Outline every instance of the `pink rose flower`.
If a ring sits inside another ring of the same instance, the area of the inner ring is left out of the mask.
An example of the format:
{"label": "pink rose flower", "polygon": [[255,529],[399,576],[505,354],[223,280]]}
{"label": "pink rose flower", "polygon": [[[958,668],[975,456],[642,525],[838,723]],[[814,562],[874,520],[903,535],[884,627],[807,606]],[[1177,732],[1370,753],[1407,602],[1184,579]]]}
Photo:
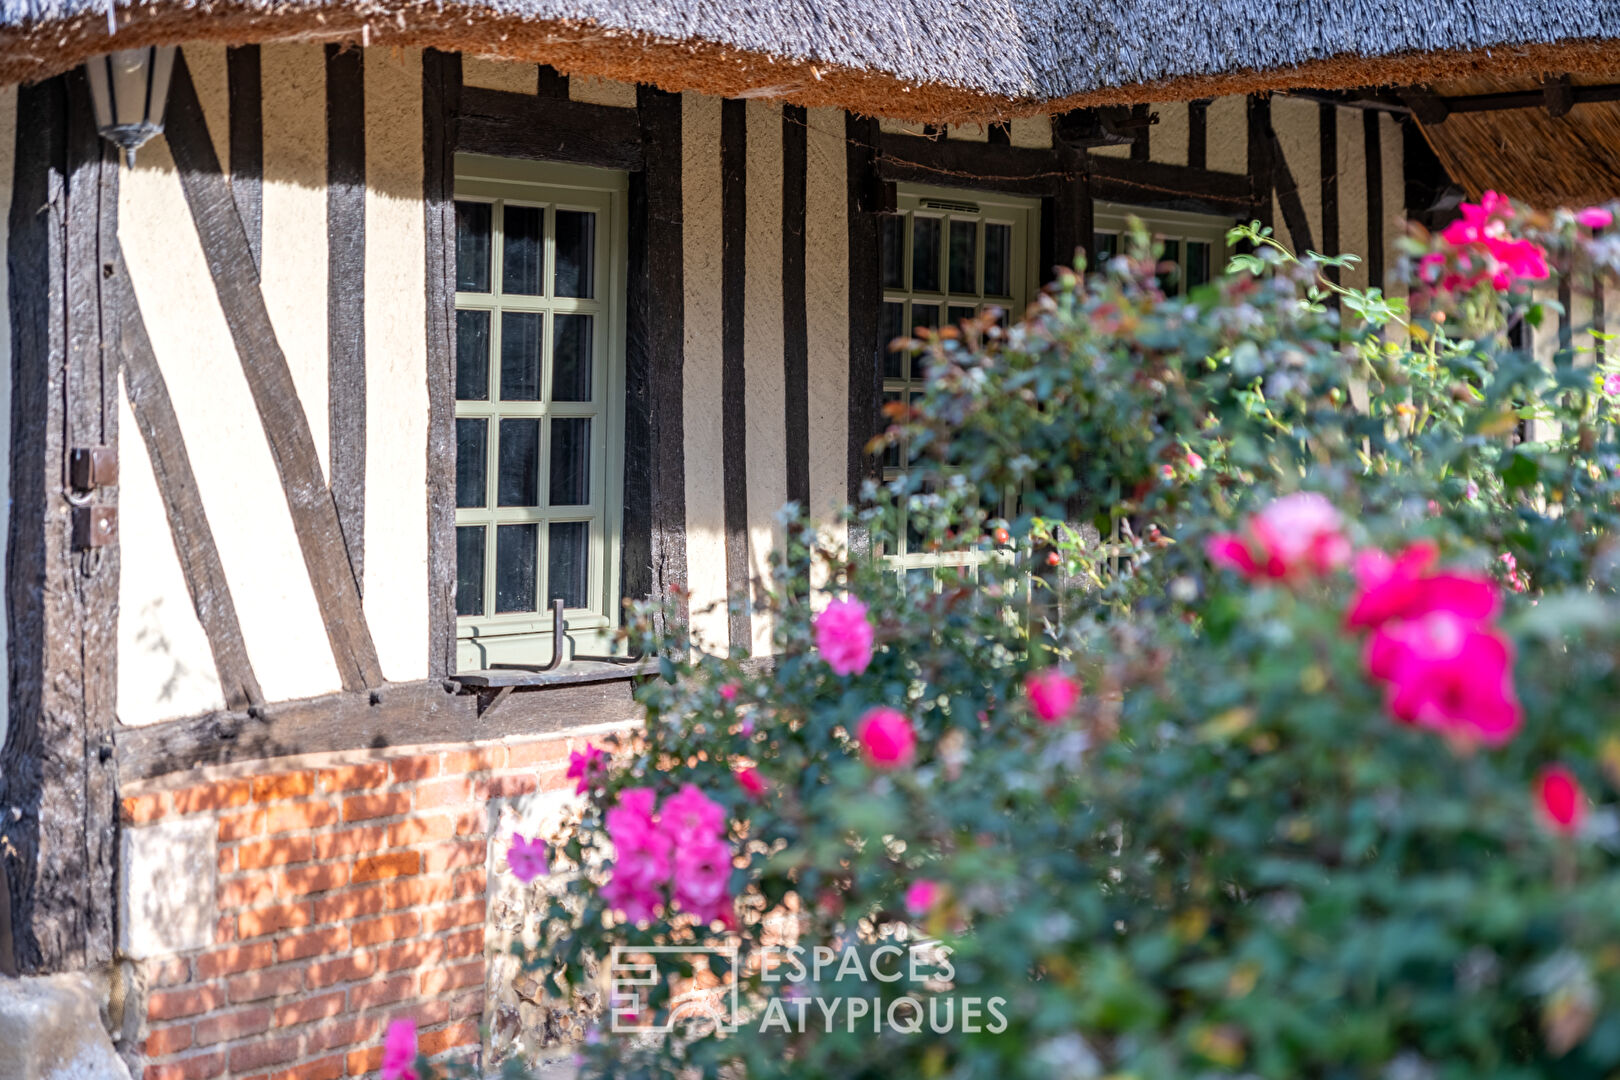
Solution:
{"label": "pink rose flower", "polygon": [[908,913],[915,918],[921,917],[929,913],[938,901],[941,890],[937,883],[926,879],[918,879],[909,886],[904,896],[904,904]]}
{"label": "pink rose flower", "polygon": [[380,1074],[383,1080],[418,1080],[415,1064],[417,1053],[417,1040],[414,1022],[408,1018],[392,1021],[386,1033]]}
{"label": "pink rose flower", "polygon": [[1045,724],[1055,724],[1070,713],[1079,699],[1082,689],[1081,681],[1053,668],[1027,674],[1024,683],[1026,697],[1033,712]]}
{"label": "pink rose flower", "polygon": [[548,872],[549,857],[546,844],[539,838],[529,840],[519,834],[514,834],[507,853],[507,863],[515,877],[525,885]]}
{"label": "pink rose flower", "polygon": [[571,753],[569,766],[566,775],[568,779],[577,779],[576,794],[583,795],[606,775],[607,753],[588,742],[583,753],[576,751]]}
{"label": "pink rose flower", "polygon": [[661,828],[676,846],[705,839],[724,831],[725,811],[720,805],[709,798],[695,785],[688,783],[675,795],[665,800],[660,815]]}
{"label": "pink rose flower", "polygon": [[676,850],[674,861],[674,898],[681,908],[705,924],[722,918],[730,907],[729,882],[732,870],[730,846],[718,838],[708,837],[681,845]]}
{"label": "pink rose flower", "polygon": [[739,688],[736,683],[728,682],[721,685],[718,692],[722,699],[727,702],[733,702],[737,697],[739,692]]}
{"label": "pink rose flower", "polygon": [[865,713],[857,723],[856,736],[865,759],[872,767],[883,770],[893,769],[909,763],[914,756],[916,740],[910,719],[904,714],[890,707],[876,707]]}
{"label": "pink rose flower", "polygon": [[1584,227],[1592,229],[1600,229],[1609,226],[1613,221],[1613,215],[1607,208],[1594,206],[1586,208],[1578,212],[1575,217],[1578,224]]}
{"label": "pink rose flower", "polygon": [[1369,549],[1356,554],[1353,570],[1361,589],[1354,599],[1346,620],[1350,627],[1375,628],[1387,622],[1414,619],[1435,612],[1447,612],[1466,619],[1484,620],[1495,614],[1498,602],[1496,586],[1486,577],[1454,572],[1431,572],[1439,554],[1432,542],[1420,541],[1410,545],[1394,559],[1380,551]]}
{"label": "pink rose flower", "polygon": [[618,803],[603,816],[616,859],[611,878],[603,889],[604,898],[633,923],[652,919],[661,896],[661,888],[668,881],[671,871],[671,841],[654,817],[656,795],[649,787],[621,791]]}
{"label": "pink rose flower", "polygon": [[747,796],[752,799],[757,799],[763,796],[768,789],[767,784],[754,767],[742,767],[735,771],[736,780]]}
{"label": "pink rose flower", "polygon": [[814,630],[817,648],[833,671],[839,675],[858,675],[864,672],[872,659],[874,634],[866,605],[857,598],[833,600],[815,619]]}
{"label": "pink rose flower", "polygon": [[1620,372],[1615,372],[1606,376],[1603,381],[1603,389],[1605,393],[1610,396],[1620,396]]}
{"label": "pink rose flower", "polygon": [[1535,782],[1537,800],[1544,823],[1555,832],[1566,836],[1577,834],[1584,820],[1586,811],[1586,798],[1578,781],[1568,769],[1561,765],[1552,765],[1541,771]]}
{"label": "pink rose flower", "polygon": [[1188,466],[1195,474],[1201,472],[1205,467],[1205,463],[1201,456],[1195,452],[1189,450],[1186,455],[1186,462]]}
{"label": "pink rose flower", "polygon": [[1522,712],[1512,684],[1513,651],[1509,642],[1494,630],[1448,611],[1438,610],[1417,620],[1387,624],[1376,630],[1367,648],[1366,662],[1370,675],[1388,684],[1387,706],[1396,720],[1492,746],[1507,743],[1522,724]]}
{"label": "pink rose flower", "polygon": [[1233,569],[1251,578],[1264,577],[1278,579],[1309,573],[1324,574],[1343,564],[1349,558],[1349,543],[1342,531],[1342,520],[1336,508],[1320,493],[1301,492],[1278,498],[1248,520],[1245,537],[1229,534],[1213,536],[1206,544],[1206,553],[1215,565]]}

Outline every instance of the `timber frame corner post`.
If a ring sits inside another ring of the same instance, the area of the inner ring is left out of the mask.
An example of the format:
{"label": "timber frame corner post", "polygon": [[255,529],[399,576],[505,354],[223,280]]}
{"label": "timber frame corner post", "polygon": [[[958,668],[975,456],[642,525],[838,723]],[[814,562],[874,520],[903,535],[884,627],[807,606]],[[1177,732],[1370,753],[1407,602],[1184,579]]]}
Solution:
{"label": "timber frame corner post", "polygon": [[[92,969],[112,963],[116,936],[116,762],[114,746],[119,549],[116,541],[82,550],[75,542],[68,472],[74,448],[117,447],[118,362],[103,344],[115,336],[118,316],[107,277],[116,265],[117,162],[113,150],[97,135],[84,76],[75,72],[19,88],[15,183],[8,248],[13,356],[11,513],[6,591],[9,642],[9,730],[0,755],[0,873],[8,887],[9,926],[0,926],[0,947],[9,936],[17,970],[25,974]],[[75,499],[101,511],[116,511],[117,487],[106,485]]]}

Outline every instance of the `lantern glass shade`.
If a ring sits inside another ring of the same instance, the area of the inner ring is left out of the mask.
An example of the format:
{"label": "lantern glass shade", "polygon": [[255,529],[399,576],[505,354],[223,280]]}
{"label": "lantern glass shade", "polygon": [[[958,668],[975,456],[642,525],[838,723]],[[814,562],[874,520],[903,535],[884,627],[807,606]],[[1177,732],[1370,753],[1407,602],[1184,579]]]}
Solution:
{"label": "lantern glass shade", "polygon": [[176,46],[151,46],[117,51],[88,61],[85,66],[98,133],[124,150],[126,161],[133,167],[135,151],[154,135],[162,132],[164,111],[176,50]]}

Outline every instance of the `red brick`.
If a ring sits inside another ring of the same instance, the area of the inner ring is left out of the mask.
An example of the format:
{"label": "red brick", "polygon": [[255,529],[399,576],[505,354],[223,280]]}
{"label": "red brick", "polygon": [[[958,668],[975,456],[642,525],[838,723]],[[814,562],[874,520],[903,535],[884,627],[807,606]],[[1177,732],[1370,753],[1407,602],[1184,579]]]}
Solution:
{"label": "red brick", "polygon": [[466,871],[456,874],[453,879],[452,895],[458,898],[468,896],[482,896],[486,890],[486,871],[482,868]]}
{"label": "red brick", "polygon": [[381,1018],[344,1016],[325,1020],[302,1030],[305,1052],[317,1052],[341,1047],[365,1045],[377,1041],[382,1035]]}
{"label": "red brick", "polygon": [[307,998],[278,1007],[275,1011],[275,1027],[285,1028],[342,1013],[345,1008],[345,993],[339,990]]}
{"label": "red brick", "polygon": [[272,879],[267,875],[259,875],[255,874],[220,882],[217,892],[219,907],[226,909],[236,909],[250,907],[273,900],[276,894]]}
{"label": "red brick", "polygon": [[264,1006],[227,1013],[216,1013],[198,1020],[195,1026],[195,1039],[199,1046],[238,1039],[244,1036],[260,1034],[269,1029],[271,1018],[271,1011]]}
{"label": "red brick", "polygon": [[226,876],[234,872],[236,868],[236,854],[234,849],[228,847],[217,849],[217,860],[218,872],[219,876]]}
{"label": "red brick", "polygon": [[388,847],[400,847],[459,836],[472,835],[482,832],[482,815],[472,811],[465,812],[418,815],[388,826]]}
{"label": "red brick", "polygon": [[416,936],[420,930],[420,919],[416,914],[410,912],[354,923],[351,928],[351,936],[355,947],[392,942]]}
{"label": "red brick", "polygon": [[[315,774],[311,771],[303,771],[271,776],[263,776],[255,778],[252,783],[252,794],[254,801],[262,802],[295,798],[307,796],[313,793]],[[232,1069],[237,1068],[233,1062]]]}
{"label": "red brick", "polygon": [[388,906],[386,894],[382,885],[374,885],[361,889],[351,889],[335,894],[316,898],[313,903],[314,922],[321,924],[341,921],[360,916],[380,913]]}
{"label": "red brick", "polygon": [[[426,939],[399,943],[379,949],[375,955],[377,965],[381,970],[390,971],[417,967],[442,961],[446,951],[444,939]],[[480,950],[482,935],[480,931]]]}
{"label": "red brick", "polygon": [[213,1010],[223,1002],[223,996],[217,987],[203,986],[161,991],[151,994],[148,1002],[147,1015],[149,1022],[161,1021],[196,1015]]}
{"label": "red brick", "polygon": [[476,924],[482,925],[485,918],[485,903],[482,897],[443,907],[431,909],[422,914],[422,927],[425,934],[433,934]]}
{"label": "red brick", "polygon": [[539,788],[539,781],[536,775],[528,772],[518,774],[504,774],[490,779],[485,789],[487,798],[510,798],[534,793]]}
{"label": "red brick", "polygon": [[192,1030],[190,1024],[184,1024],[157,1029],[148,1034],[143,1044],[142,1053],[149,1057],[161,1057],[180,1052],[192,1044]]}
{"label": "red brick", "polygon": [[381,1046],[352,1051],[346,1055],[346,1059],[349,1076],[360,1076],[380,1070],[383,1052]]}
{"label": "red brick", "polygon": [[463,1020],[438,1030],[424,1033],[418,1038],[418,1048],[420,1053],[430,1056],[451,1048],[477,1044],[479,1040],[479,1024],[472,1020]]}
{"label": "red brick", "polygon": [[334,824],[337,820],[336,810],[329,804],[322,802],[306,802],[270,806],[266,812],[265,831],[270,834],[293,832],[321,828]]}
{"label": "red brick", "polygon": [[230,1052],[230,1068],[233,1073],[243,1072],[264,1066],[284,1063],[298,1056],[300,1052],[300,1040],[297,1034],[278,1038],[258,1039],[233,1047]]}
{"label": "red brick", "polygon": [[481,1019],[485,1004],[484,989],[480,986],[478,990],[468,993],[449,999],[449,1017],[456,1019],[472,1017]]}
{"label": "red brick", "polygon": [[196,961],[198,979],[212,979],[221,975],[230,975],[261,968],[274,962],[274,945],[270,942],[259,942],[250,945],[234,946],[208,953],[198,957]]}
{"label": "red brick", "polygon": [[347,884],[348,867],[340,862],[314,866],[300,867],[278,873],[278,888],[283,895],[299,895],[329,891]]}
{"label": "red brick", "polygon": [[[414,978],[407,974],[379,981],[368,982],[351,988],[348,993],[349,1009],[356,1012],[406,999],[414,994]],[[483,962],[478,962],[481,970]]]}
{"label": "red brick", "polygon": [[386,883],[387,906],[391,909],[420,906],[426,904],[442,902],[451,899],[453,894],[451,879],[446,875],[399,879]]}
{"label": "red brick", "polygon": [[515,744],[508,747],[508,767],[521,767],[560,762],[569,758],[569,748],[566,739],[548,739]]}
{"label": "red brick", "polygon": [[320,835],[314,838],[315,857],[322,860],[360,853],[376,852],[386,845],[387,830],[384,826],[376,825],[340,830]]}
{"label": "red brick", "polygon": [[345,1058],[340,1054],[306,1063],[292,1069],[274,1074],[267,1080],[336,1080],[345,1074],[346,1065]]}
{"label": "red brick", "polygon": [[149,960],[144,963],[144,969],[148,986],[157,987],[175,986],[188,982],[190,978],[190,962],[184,958],[169,958],[158,960]]}
{"label": "red brick", "polygon": [[444,956],[448,959],[454,959],[476,954],[482,952],[484,940],[483,927],[461,932],[440,939],[444,944]]}
{"label": "red brick", "polygon": [[343,799],[343,820],[346,822],[396,816],[409,813],[411,808],[411,796],[407,791],[353,796]]}
{"label": "red brick", "polygon": [[376,970],[377,959],[374,953],[362,952],[334,958],[328,961],[309,965],[304,969],[307,985],[312,988],[321,988],[368,977]]}
{"label": "red brick", "polygon": [[121,820],[126,825],[139,825],[146,824],[165,816],[170,812],[171,806],[168,792],[156,792],[143,795],[127,796],[121,800]]}
{"label": "red brick", "polygon": [[306,902],[299,904],[283,904],[239,913],[237,917],[240,936],[244,938],[252,938],[293,928],[308,926],[311,921],[311,905]]}
{"label": "red brick", "polygon": [[395,781],[402,782],[421,780],[437,776],[439,771],[439,763],[436,755],[423,755],[397,759],[391,763],[391,772]]}
{"label": "red brick", "polygon": [[237,849],[239,865],[245,869],[253,869],[309,861],[313,844],[308,836],[289,836],[241,844]]}
{"label": "red brick", "polygon": [[224,944],[236,940],[238,936],[236,915],[232,914],[223,914],[216,923],[215,944]]}
{"label": "red brick", "polygon": [[362,857],[356,860],[351,877],[355,883],[412,875],[419,872],[423,856],[416,852],[393,852],[387,854]]}
{"label": "red brick", "polygon": [[143,1073],[143,1080],[204,1080],[222,1075],[226,1066],[226,1056],[223,1050],[219,1050],[192,1056],[172,1062],[147,1066]]}
{"label": "red brick", "polygon": [[419,977],[420,993],[424,996],[432,996],[451,990],[483,984],[485,969],[484,961],[480,959],[448,967],[430,969],[422,971]]}
{"label": "red brick", "polygon": [[506,746],[498,744],[476,748],[468,751],[454,751],[445,753],[442,762],[442,770],[445,775],[453,775],[488,771],[501,768],[506,764]]}
{"label": "red brick", "polygon": [[321,790],[329,792],[373,788],[382,786],[389,781],[389,769],[386,763],[377,763],[342,767],[322,771],[319,776]]}
{"label": "red brick", "polygon": [[278,959],[283,962],[324,955],[329,956],[344,952],[349,948],[349,930],[345,927],[325,927],[311,932],[282,938],[277,944]]}
{"label": "red brick", "polygon": [[180,814],[198,813],[245,805],[250,799],[250,786],[247,780],[229,780],[193,787],[174,792],[173,799],[176,812]]}
{"label": "red brick", "polygon": [[463,805],[473,800],[476,790],[474,783],[464,776],[422,784],[416,791],[416,807],[421,810],[439,807]]}
{"label": "red brick", "polygon": [[230,1000],[234,1003],[263,1000],[267,998],[284,996],[299,991],[302,986],[302,971],[296,968],[277,970],[258,971],[233,978],[227,982]]}
{"label": "red brick", "polygon": [[482,843],[462,841],[457,843],[437,845],[423,853],[423,869],[430,874],[453,868],[483,865],[485,856],[485,847]]}
{"label": "red brick", "polygon": [[260,808],[233,814],[221,815],[218,826],[218,838],[221,843],[234,842],[263,832],[264,812]]}

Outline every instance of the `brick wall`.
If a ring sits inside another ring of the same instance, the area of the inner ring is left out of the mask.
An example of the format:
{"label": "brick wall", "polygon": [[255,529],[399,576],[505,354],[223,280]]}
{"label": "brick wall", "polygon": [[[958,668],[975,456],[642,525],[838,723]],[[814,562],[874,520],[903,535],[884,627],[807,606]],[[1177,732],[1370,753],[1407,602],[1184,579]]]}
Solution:
{"label": "brick wall", "polygon": [[125,879],[120,917],[123,946],[146,978],[145,1021],[136,1050],[146,1080],[197,1080],[215,1077],[314,1080],[371,1074],[379,1067],[381,1038],[390,1019],[414,1017],[425,1054],[466,1058],[477,1051],[485,1006],[486,898],[490,869],[504,873],[504,860],[486,859],[503,800],[564,788],[568,751],[583,747],[584,734],[500,743],[258,763],[256,774],[190,774],[182,787],[171,778],[126,789],[121,807]]}

